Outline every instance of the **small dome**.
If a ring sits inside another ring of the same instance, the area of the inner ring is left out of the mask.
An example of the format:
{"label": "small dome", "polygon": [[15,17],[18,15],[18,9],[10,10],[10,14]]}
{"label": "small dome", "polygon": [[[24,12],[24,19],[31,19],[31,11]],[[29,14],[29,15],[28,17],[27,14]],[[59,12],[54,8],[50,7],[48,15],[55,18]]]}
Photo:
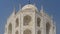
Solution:
{"label": "small dome", "polygon": [[31,4],[27,4],[29,5],[25,5],[22,9],[23,10],[28,9],[32,9],[37,10],[36,6]]}

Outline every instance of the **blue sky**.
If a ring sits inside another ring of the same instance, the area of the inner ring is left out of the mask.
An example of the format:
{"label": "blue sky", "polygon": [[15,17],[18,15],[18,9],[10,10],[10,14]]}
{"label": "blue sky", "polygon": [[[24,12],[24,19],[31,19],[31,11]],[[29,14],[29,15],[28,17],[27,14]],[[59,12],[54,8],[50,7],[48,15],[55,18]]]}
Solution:
{"label": "blue sky", "polygon": [[[0,34],[4,34],[4,27],[6,23],[6,21],[9,16],[13,11],[15,5],[16,11],[18,11],[19,5],[20,3],[22,6],[22,7],[27,4],[28,4],[28,0],[0,0]],[[39,0],[33,1],[35,0],[30,0],[31,2],[31,4],[35,4],[39,10],[42,4],[43,5],[45,12],[49,14],[49,15],[53,15],[53,18],[56,23],[57,33],[58,34],[60,34],[60,17],[59,19],[60,15],[60,0]]]}

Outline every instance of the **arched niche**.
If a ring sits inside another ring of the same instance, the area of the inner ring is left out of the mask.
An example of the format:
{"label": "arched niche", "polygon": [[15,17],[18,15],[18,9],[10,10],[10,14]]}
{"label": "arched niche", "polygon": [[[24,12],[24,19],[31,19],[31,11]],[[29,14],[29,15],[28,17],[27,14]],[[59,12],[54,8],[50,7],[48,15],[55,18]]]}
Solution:
{"label": "arched niche", "polygon": [[16,27],[20,26],[19,25],[19,21],[17,17],[16,22]]}
{"label": "arched niche", "polygon": [[50,25],[48,21],[46,24],[46,34],[49,34],[50,29]]}
{"label": "arched niche", "polygon": [[24,30],[23,34],[32,34],[31,30],[27,29],[25,30]]}
{"label": "arched niche", "polygon": [[15,34],[18,34],[18,31],[16,31]]}
{"label": "arched niche", "polygon": [[40,27],[40,25],[41,19],[39,18],[37,18],[37,26]]}
{"label": "arched niche", "polygon": [[12,24],[10,23],[8,27],[8,34],[12,34]]}
{"label": "arched niche", "polygon": [[31,20],[31,16],[27,15],[25,17],[24,15],[23,21],[23,25],[29,25],[29,24]]}
{"label": "arched niche", "polygon": [[41,31],[39,30],[38,29],[37,34],[41,34]]}

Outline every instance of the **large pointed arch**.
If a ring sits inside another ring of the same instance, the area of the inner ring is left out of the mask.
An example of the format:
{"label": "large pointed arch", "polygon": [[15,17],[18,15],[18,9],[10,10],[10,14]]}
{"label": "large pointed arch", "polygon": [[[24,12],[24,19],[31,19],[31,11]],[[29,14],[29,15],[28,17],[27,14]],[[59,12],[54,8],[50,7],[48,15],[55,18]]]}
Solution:
{"label": "large pointed arch", "polygon": [[32,34],[31,30],[27,29],[25,30],[24,30],[23,34]]}
{"label": "large pointed arch", "polygon": [[29,25],[29,24],[31,20],[31,16],[30,15],[26,15],[25,17],[24,15],[23,21],[23,25]]}

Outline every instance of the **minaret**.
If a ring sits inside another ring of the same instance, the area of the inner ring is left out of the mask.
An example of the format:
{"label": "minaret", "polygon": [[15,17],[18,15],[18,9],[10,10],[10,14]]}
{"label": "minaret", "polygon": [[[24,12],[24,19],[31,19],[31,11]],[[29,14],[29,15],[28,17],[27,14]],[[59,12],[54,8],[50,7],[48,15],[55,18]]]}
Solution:
{"label": "minaret", "polygon": [[20,3],[19,6],[20,11],[22,8]]}
{"label": "minaret", "polygon": [[44,9],[42,4],[41,6],[40,13],[42,17],[44,13]]}
{"label": "minaret", "polygon": [[43,12],[44,11],[43,6],[44,5],[41,5],[41,9],[40,12]]}
{"label": "minaret", "polygon": [[13,13],[17,14],[16,13],[16,9],[14,5],[13,9]]}

